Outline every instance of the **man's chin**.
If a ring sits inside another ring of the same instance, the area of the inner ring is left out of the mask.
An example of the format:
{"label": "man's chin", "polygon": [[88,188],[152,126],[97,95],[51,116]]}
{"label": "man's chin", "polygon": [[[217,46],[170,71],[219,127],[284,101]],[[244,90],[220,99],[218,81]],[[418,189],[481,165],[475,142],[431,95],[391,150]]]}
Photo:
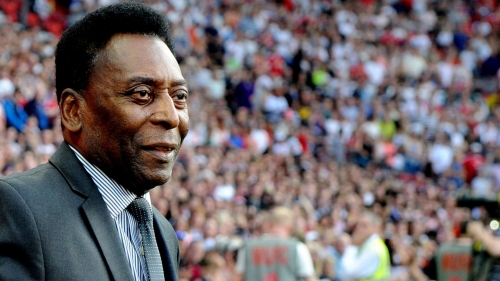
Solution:
{"label": "man's chin", "polygon": [[155,177],[151,177],[135,184],[126,186],[127,189],[139,196],[141,196],[145,194],[155,187],[165,184],[169,180],[171,175],[169,174],[167,175],[163,175],[161,176],[159,175]]}

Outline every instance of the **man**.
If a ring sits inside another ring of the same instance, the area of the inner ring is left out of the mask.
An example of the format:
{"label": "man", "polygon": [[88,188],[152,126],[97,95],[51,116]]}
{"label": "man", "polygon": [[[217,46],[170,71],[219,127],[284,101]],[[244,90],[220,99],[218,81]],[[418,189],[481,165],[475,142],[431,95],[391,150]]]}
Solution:
{"label": "man", "polygon": [[0,280],[178,280],[179,244],[173,229],[164,217],[150,205],[148,191],[168,181],[182,142],[188,131],[187,86],[172,51],[168,24],[163,16],[140,3],[121,3],[96,10],[71,27],[62,36],[56,50],[56,87],[65,141],[47,163],[29,171],[0,179]]}
{"label": "man", "polygon": [[381,281],[389,279],[390,271],[390,258],[388,250],[384,242],[378,234],[382,229],[382,221],[380,217],[371,211],[364,211],[357,222],[354,230],[352,234],[352,244],[347,247],[340,261],[342,270],[340,273],[341,280],[374,280]]}
{"label": "man", "polygon": [[[472,272],[470,276],[477,278],[473,280],[500,280],[500,231],[498,228],[486,227],[481,221],[469,221],[466,226],[466,234],[473,239],[475,248],[473,254],[474,253],[471,270]],[[494,221],[491,225],[495,225]]]}
{"label": "man", "polygon": [[236,280],[255,281],[268,281],[315,280],[314,273],[314,268],[310,252],[305,244],[291,237],[295,220],[293,213],[290,209],[283,207],[276,207],[270,212],[267,224],[264,228],[266,233],[260,237],[249,241],[246,244],[239,252],[237,257],[236,272]]}

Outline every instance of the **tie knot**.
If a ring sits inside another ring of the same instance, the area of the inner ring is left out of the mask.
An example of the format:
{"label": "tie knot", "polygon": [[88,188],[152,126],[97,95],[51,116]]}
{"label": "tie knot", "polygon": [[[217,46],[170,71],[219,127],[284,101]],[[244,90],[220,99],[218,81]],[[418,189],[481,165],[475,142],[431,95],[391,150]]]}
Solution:
{"label": "tie knot", "polygon": [[152,221],[152,213],[151,208],[149,204],[145,198],[139,197],[134,200],[127,208],[127,209],[139,223],[147,223],[151,221]]}

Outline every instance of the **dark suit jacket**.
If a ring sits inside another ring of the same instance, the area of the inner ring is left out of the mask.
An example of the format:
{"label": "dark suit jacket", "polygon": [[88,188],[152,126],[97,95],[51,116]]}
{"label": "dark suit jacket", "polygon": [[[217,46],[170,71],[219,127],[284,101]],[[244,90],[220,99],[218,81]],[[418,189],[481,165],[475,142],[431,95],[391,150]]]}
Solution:
{"label": "dark suit jacket", "polygon": [[[8,176],[0,179],[0,280],[134,280],[115,225],[101,195],[92,180],[67,144],[63,143],[56,153],[50,158],[49,163],[41,165],[34,169],[18,174]],[[163,263],[166,280],[178,280],[179,247],[177,238],[171,224],[154,208],[154,228]]]}

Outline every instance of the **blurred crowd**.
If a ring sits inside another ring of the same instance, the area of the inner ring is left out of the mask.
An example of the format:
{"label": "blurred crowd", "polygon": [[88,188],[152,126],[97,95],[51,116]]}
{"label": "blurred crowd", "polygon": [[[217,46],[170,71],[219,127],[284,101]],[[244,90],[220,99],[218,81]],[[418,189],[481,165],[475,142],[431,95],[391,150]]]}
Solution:
{"label": "blurred crowd", "polygon": [[[204,1],[146,0],[150,5],[164,13],[171,23],[176,55],[190,89],[189,105],[191,125],[171,180],[166,184],[151,191],[152,202],[172,222],[181,243],[181,280],[233,280],[236,252],[247,239],[263,233],[263,217],[272,206],[281,205],[289,206],[296,213],[295,236],[305,242],[311,252],[317,277],[333,281],[341,269],[339,261],[359,216],[366,207],[383,217],[385,239],[391,255],[391,280],[426,280],[431,259],[440,244],[456,239],[460,234],[460,222],[488,215],[479,207],[471,211],[456,206],[456,199],[463,194],[488,197],[500,192],[500,107],[498,101],[500,57],[500,8],[497,1],[383,0],[342,1],[338,0],[214,0]],[[81,0],[63,1],[39,0],[24,2],[13,8],[0,1],[0,141],[0,176],[23,171],[47,161],[63,140],[54,85],[54,53],[60,31],[89,11],[117,0]]]}

